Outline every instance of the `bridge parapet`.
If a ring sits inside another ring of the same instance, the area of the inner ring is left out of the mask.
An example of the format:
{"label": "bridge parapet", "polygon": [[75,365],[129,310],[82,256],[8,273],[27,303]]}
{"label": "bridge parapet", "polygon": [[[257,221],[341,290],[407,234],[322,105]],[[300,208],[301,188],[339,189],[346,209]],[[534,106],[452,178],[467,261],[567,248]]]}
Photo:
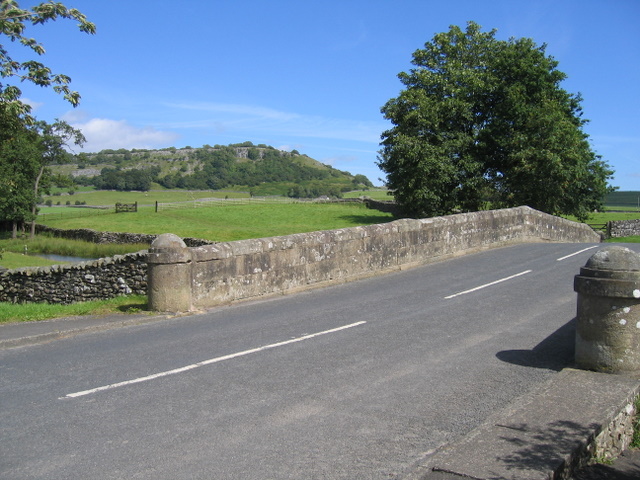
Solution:
{"label": "bridge parapet", "polygon": [[[548,241],[553,242],[601,242],[600,236],[589,227],[525,207],[478,212],[424,219],[402,219],[383,224],[222,243],[189,248],[171,241],[152,244],[149,254],[149,286],[150,304],[154,310],[175,312],[207,308],[238,300],[273,294],[282,294],[312,287],[344,282],[420,265],[471,252],[517,243]],[[157,282],[172,280],[180,292],[174,304],[169,300],[173,295],[161,294]],[[175,264],[171,263],[170,250],[176,248]]]}

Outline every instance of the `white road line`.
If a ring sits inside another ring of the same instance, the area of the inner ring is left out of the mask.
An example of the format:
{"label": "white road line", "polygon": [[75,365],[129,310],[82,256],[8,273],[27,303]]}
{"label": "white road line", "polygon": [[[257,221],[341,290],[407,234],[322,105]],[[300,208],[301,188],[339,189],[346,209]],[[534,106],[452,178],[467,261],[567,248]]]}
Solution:
{"label": "white road line", "polygon": [[576,252],[557,259],[557,261],[561,261],[589,250],[597,247],[597,245],[589,247],[588,247]]}
{"label": "white road line", "polygon": [[527,270],[517,274],[497,280],[483,285],[478,286],[474,288],[456,293],[448,296],[444,297],[445,299],[449,299],[466,294],[477,291],[484,288],[500,283],[507,281],[512,279],[532,272],[532,270]]}
{"label": "white road line", "polygon": [[266,350],[291,344],[311,339],[319,336],[328,334],[355,327],[367,323],[366,321],[361,321],[355,323],[307,335],[276,343],[255,348],[223,356],[210,359],[175,369],[154,374],[147,376],[108,385],[102,386],[87,390],[68,394],[58,399],[66,399],[84,396],[103,391],[152,380],[159,378],[184,372],[204,366],[260,352]]}

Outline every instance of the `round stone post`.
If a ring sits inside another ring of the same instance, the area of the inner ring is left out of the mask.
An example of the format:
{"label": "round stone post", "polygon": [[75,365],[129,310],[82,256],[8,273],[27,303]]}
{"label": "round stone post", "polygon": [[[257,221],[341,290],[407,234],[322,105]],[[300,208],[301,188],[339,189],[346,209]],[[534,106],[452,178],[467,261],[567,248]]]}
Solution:
{"label": "round stone post", "polygon": [[625,247],[613,246],[599,250],[591,257],[574,280],[574,290],[578,293],[577,304],[577,318],[575,352],[575,360],[578,368],[614,373],[640,372],[640,255]]}
{"label": "round stone post", "polygon": [[148,298],[150,310],[164,312],[186,312],[192,309],[191,294],[191,252],[181,238],[173,234],[162,234],[153,241],[150,247],[147,258],[148,270]]}

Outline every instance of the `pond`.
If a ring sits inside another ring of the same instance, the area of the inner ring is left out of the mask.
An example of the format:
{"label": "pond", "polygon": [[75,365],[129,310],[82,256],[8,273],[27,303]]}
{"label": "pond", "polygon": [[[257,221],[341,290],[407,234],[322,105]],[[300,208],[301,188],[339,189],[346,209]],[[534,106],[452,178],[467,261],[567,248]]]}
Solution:
{"label": "pond", "polygon": [[54,254],[35,254],[32,256],[35,256],[57,262],[77,263],[96,260],[96,259],[92,258],[88,258],[71,256],[60,255]]}

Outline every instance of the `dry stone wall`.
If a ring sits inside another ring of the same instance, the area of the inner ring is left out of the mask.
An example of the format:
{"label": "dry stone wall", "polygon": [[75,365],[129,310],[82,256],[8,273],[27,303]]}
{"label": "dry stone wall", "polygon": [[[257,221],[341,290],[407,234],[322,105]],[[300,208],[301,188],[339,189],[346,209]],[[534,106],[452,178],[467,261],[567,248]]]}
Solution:
{"label": "dry stone wall", "polygon": [[[149,245],[156,239],[158,235],[120,232],[102,232],[90,229],[74,229],[64,230],[42,225],[36,225],[36,233],[43,233],[51,235],[55,237],[85,241],[98,244],[145,244]],[[215,243],[208,240],[187,237],[183,239],[188,246],[200,246]]]}
{"label": "dry stone wall", "polygon": [[608,232],[610,237],[619,237],[636,236],[640,235],[640,218],[635,220],[613,221],[609,222],[608,227]]}
{"label": "dry stone wall", "polygon": [[0,302],[22,303],[29,302],[41,302],[65,304],[84,301],[113,298],[120,295],[137,294],[147,294],[147,250],[139,252],[70,265],[56,265],[48,267],[24,268],[9,270],[0,273]]}

